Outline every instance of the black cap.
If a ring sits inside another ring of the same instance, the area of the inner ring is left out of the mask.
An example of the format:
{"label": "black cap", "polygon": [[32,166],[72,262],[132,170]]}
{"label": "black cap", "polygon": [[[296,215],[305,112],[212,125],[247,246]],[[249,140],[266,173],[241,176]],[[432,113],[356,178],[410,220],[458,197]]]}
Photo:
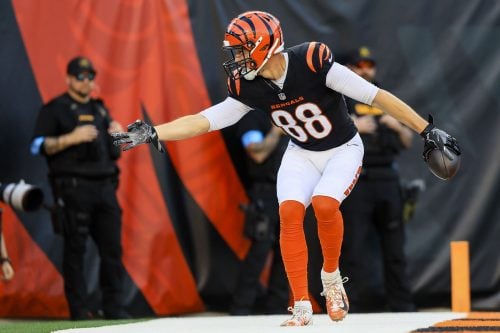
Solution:
{"label": "black cap", "polygon": [[371,49],[365,46],[362,46],[357,49],[351,52],[349,56],[347,57],[346,62],[348,64],[354,65],[362,61],[367,61],[372,62],[375,66],[376,62],[374,57],[373,57]]}
{"label": "black cap", "polygon": [[68,63],[67,68],[67,74],[69,74],[75,76],[83,72],[87,72],[91,73],[96,74],[96,72],[91,61],[88,58],[79,56],[74,58]]}

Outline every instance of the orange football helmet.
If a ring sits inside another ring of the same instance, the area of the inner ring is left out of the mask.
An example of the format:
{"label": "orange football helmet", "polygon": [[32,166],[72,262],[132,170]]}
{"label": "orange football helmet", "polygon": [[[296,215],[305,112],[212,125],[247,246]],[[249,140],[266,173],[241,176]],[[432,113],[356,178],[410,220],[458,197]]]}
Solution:
{"label": "orange football helmet", "polygon": [[283,50],[284,44],[282,30],[279,21],[272,15],[268,13],[260,11],[248,11],[233,19],[226,29],[223,45],[223,49],[230,51],[232,58],[222,64],[228,76],[234,79],[238,79],[242,77],[248,80],[253,80],[271,56]]}

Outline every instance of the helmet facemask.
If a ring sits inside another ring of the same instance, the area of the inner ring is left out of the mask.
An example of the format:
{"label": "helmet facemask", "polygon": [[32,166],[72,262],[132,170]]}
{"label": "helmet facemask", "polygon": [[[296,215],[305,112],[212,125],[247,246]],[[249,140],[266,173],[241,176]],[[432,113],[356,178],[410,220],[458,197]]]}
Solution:
{"label": "helmet facemask", "polygon": [[255,48],[254,43],[248,42],[246,46],[242,45],[230,46],[225,46],[222,48],[230,54],[230,59],[224,62],[223,66],[228,76],[233,79],[236,80],[249,75],[249,74],[257,69],[256,62],[252,59],[251,54],[251,50]]}

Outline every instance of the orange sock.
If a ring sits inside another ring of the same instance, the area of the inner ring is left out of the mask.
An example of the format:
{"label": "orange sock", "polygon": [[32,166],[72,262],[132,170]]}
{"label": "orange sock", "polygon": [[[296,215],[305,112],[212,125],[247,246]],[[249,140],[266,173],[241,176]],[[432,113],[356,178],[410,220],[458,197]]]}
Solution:
{"label": "orange sock", "polygon": [[344,229],[343,226],[343,219],[339,208],[340,204],[336,199],[326,196],[317,195],[312,198],[312,203],[317,221],[318,229],[318,234],[322,250],[324,260],[323,269],[326,272],[333,272],[338,268]]}
{"label": "orange sock", "polygon": [[292,200],[288,200],[281,203],[279,210],[280,214],[280,244],[284,265],[292,292],[294,301],[309,300],[308,289],[307,271],[308,257],[307,246],[303,227],[303,223],[305,212],[305,208],[303,204],[297,201]]}

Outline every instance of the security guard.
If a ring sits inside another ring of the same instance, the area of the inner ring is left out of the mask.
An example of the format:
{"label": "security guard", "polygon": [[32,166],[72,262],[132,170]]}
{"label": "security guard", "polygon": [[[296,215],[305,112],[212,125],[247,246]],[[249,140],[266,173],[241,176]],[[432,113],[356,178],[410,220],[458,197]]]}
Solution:
{"label": "security guard", "polygon": [[65,293],[73,320],[91,319],[96,313],[89,305],[83,266],[87,240],[90,235],[95,242],[100,255],[100,279],[103,304],[102,309],[106,318],[113,319],[129,317],[123,307],[123,284],[125,271],[122,263],[121,230],[121,210],[116,195],[119,170],[115,162],[121,154],[113,145],[109,133],[123,130],[120,124],[112,119],[102,100],[91,98],[96,72],[90,60],[84,57],[76,57],[67,64],[67,92],[53,99],[43,106],[37,118],[31,148],[33,154],[44,154],[47,160],[49,169],[49,178],[56,203],[53,216],[54,227],[64,236],[63,271]]}
{"label": "security guard", "polygon": [[[350,99],[346,99],[348,108],[364,143],[365,151],[362,170],[357,184],[351,194],[343,203],[341,207],[344,219],[345,234],[342,251],[342,272],[349,277],[356,287],[345,286],[350,297],[351,312],[363,312],[378,311],[385,306],[379,298],[386,294],[386,310],[398,312],[415,311],[406,272],[406,260],[404,250],[404,226],[402,220],[403,203],[399,175],[396,164],[396,158],[401,150],[410,147],[412,139],[412,131],[392,117],[384,113],[379,109]],[[361,47],[350,55],[345,63],[349,68],[370,82],[374,82],[376,71],[376,63],[368,47]],[[384,288],[378,290],[374,280],[377,275],[366,267],[379,267],[368,259],[372,253],[369,247],[374,237],[380,240],[383,263],[383,280]]]}
{"label": "security guard", "polygon": [[[246,152],[247,188],[251,203],[242,207],[246,215],[245,227],[245,235],[253,242],[242,264],[238,277],[229,312],[233,315],[247,315],[257,312],[272,314],[282,313],[287,307],[289,299],[289,290],[279,244],[279,207],[276,195],[276,183],[277,171],[288,142],[280,129],[271,125],[265,114],[259,111],[255,111],[247,114],[238,124],[237,134]],[[267,289],[262,293],[259,279],[271,251],[273,255],[269,281]]]}

